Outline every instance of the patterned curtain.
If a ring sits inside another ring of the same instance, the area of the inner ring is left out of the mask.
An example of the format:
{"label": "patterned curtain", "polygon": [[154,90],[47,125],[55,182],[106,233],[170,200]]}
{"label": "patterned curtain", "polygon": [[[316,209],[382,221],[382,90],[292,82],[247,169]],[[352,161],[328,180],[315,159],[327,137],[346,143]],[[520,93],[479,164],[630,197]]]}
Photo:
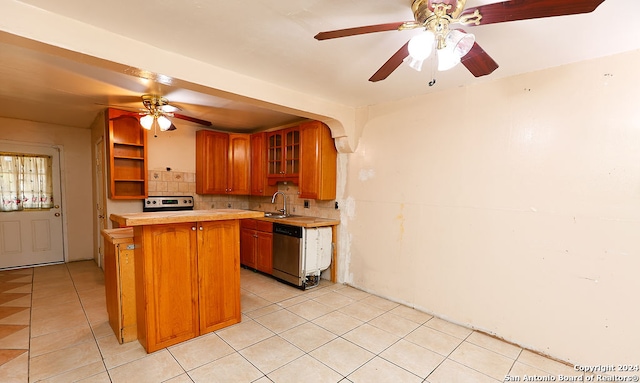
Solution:
{"label": "patterned curtain", "polygon": [[26,154],[10,153],[0,153],[0,194],[1,200],[0,211],[16,211],[30,209],[48,209],[53,207],[52,160],[51,156],[43,156]]}

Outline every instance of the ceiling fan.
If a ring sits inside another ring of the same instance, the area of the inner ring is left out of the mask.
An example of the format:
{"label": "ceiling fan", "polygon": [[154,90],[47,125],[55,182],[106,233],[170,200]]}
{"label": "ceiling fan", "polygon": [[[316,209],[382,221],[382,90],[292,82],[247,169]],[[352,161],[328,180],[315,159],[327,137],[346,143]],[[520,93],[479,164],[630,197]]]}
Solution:
{"label": "ceiling fan", "polygon": [[454,23],[466,26],[474,26],[505,22],[593,12],[605,0],[513,0],[478,6],[465,9],[466,0],[413,0],[411,6],[415,20],[350,28],[317,33],[316,40],[324,40],[371,33],[395,30],[400,31],[419,28],[424,28],[424,33],[414,36],[397,51],[369,80],[373,82],[384,80],[405,61],[413,68],[419,71],[425,59],[429,57],[434,48],[437,52],[438,70],[447,70],[461,63],[476,77],[488,75],[498,68],[498,64],[475,42],[475,37],[461,29],[450,28]]}
{"label": "ceiling fan", "polygon": [[182,109],[172,104],[165,98],[160,96],[150,94],[146,94],[142,96],[142,102],[145,109],[140,113],[141,116],[140,123],[144,129],[150,130],[154,125],[160,128],[161,131],[169,131],[176,130],[176,128],[169,118],[176,118],[184,120],[206,126],[212,126],[212,122],[176,113]]}

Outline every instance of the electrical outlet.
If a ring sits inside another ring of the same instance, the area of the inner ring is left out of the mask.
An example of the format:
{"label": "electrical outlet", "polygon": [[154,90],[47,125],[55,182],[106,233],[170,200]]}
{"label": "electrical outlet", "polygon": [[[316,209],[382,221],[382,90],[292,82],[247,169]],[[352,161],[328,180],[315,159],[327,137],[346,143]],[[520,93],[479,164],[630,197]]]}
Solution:
{"label": "electrical outlet", "polygon": [[335,203],[335,208],[336,210],[340,208],[339,207],[337,200]]}
{"label": "electrical outlet", "polygon": [[304,200],[304,208],[309,208],[310,206],[310,204],[308,200]]}

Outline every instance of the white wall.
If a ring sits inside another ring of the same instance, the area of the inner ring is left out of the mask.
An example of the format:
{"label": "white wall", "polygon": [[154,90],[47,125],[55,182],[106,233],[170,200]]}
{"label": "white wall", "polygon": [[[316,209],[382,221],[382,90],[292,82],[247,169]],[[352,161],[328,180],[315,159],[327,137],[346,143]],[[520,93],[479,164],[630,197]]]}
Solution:
{"label": "white wall", "polygon": [[356,152],[349,156],[348,176],[343,215],[349,245],[344,255],[348,262],[347,281],[353,285],[414,306],[453,321],[492,333],[508,340],[567,361],[588,364],[638,362],[640,355],[639,305],[637,295],[640,290],[640,116],[638,94],[640,51],[625,54],[374,107]]}
{"label": "white wall", "polygon": [[92,202],[91,131],[88,130],[0,117],[0,137],[5,140],[62,146],[61,168],[63,188],[63,204],[63,212],[66,213],[67,252],[67,261],[73,261],[89,259],[93,259]]}

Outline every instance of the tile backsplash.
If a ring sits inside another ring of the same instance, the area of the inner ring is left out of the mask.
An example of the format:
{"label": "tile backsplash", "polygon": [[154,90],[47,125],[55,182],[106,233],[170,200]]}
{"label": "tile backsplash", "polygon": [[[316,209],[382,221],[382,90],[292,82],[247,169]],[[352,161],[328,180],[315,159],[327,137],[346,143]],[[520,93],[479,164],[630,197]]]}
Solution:
{"label": "tile backsplash", "polygon": [[[271,197],[220,195],[201,195],[196,193],[195,173],[174,171],[150,170],[148,174],[148,196],[160,196],[189,195],[194,197],[195,209],[199,210],[229,208],[256,210],[270,212],[282,209],[282,197],[277,197],[275,204],[271,204]],[[326,201],[308,200],[308,208],[303,207],[305,200],[298,197],[298,187],[291,183],[279,183],[278,190],[283,192],[287,197],[287,206],[290,214],[336,219],[340,218],[339,210],[335,209],[335,200]]]}

